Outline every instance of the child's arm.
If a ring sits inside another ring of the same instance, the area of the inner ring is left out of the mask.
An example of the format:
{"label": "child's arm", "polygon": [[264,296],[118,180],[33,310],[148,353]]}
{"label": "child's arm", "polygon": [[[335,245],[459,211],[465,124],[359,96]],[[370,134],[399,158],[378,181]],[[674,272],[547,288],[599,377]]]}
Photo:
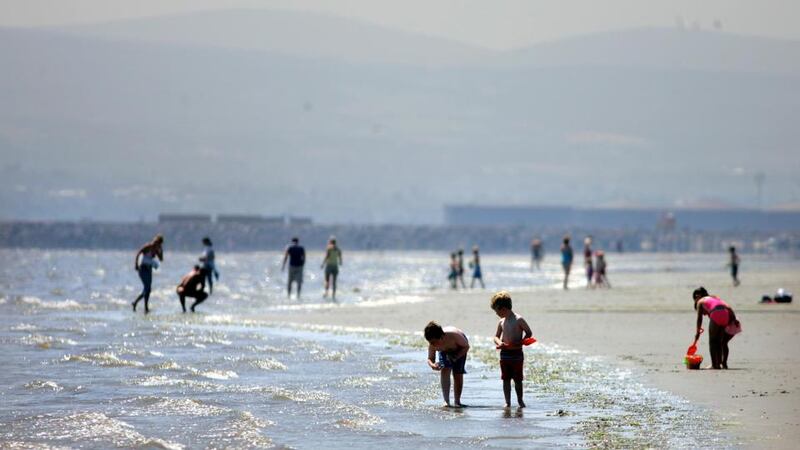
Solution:
{"label": "child's arm", "polygon": [[436,371],[441,370],[441,368],[436,362],[436,352],[435,348],[431,345],[429,345],[428,350],[428,354],[427,363],[431,369],[436,370]]}
{"label": "child's arm", "polygon": [[498,324],[495,337],[494,338],[494,342],[497,347],[501,347],[505,345],[501,338],[502,334],[502,320],[497,323]]}
{"label": "child's arm", "polygon": [[525,319],[520,317],[518,320],[519,321],[519,325],[522,329],[523,333],[523,339],[527,338],[532,337],[532,331],[531,329],[525,320]]}
{"label": "child's arm", "polygon": [[281,268],[282,271],[285,270],[286,265],[289,255],[288,248],[287,248],[284,254],[284,256]]}

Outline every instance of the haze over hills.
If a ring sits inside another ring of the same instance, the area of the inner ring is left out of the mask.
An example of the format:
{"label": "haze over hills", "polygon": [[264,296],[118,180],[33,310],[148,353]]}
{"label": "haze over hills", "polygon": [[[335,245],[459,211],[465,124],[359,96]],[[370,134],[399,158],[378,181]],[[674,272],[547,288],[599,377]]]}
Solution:
{"label": "haze over hills", "polygon": [[58,30],[75,35],[147,42],[177,44],[247,50],[258,50],[310,58],[327,58],[354,63],[384,63],[444,66],[477,62],[490,56],[492,51],[440,38],[423,36],[384,28],[355,20],[317,13],[275,10],[227,10],[114,21],[100,24],[63,27]]}
{"label": "haze over hills", "polygon": [[308,29],[278,24],[271,13],[252,18],[241,12],[134,20],[123,24],[51,29],[0,29],[0,172],[9,188],[0,192],[2,218],[97,218],[107,220],[153,219],[159,211],[242,212],[309,215],[322,222],[379,222],[440,223],[443,203],[667,205],[700,201],[755,206],[754,173],[766,172],[765,205],[799,200],[800,132],[794,122],[800,103],[800,46],[797,42],[676,30],[637,30],[558,41],[511,53],[498,53],[363,25],[344,37],[336,33],[352,21],[313,15],[307,22],[324,31],[300,43],[294,40]]}

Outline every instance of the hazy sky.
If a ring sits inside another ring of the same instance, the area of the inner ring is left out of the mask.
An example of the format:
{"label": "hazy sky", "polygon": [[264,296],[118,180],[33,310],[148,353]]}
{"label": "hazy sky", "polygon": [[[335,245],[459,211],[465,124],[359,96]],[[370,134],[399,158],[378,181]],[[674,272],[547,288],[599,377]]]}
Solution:
{"label": "hazy sky", "polygon": [[794,0],[508,0],[497,1],[475,0],[410,0],[396,1],[374,0],[148,0],[0,0],[0,25],[15,26],[48,25],[105,21],[115,19],[214,9],[247,8],[269,9],[273,8],[321,12],[359,19],[402,30],[439,36],[496,49],[507,49],[566,36],[606,30],[651,26],[667,27],[679,25],[709,29],[719,26],[727,32],[800,39],[800,1]]}

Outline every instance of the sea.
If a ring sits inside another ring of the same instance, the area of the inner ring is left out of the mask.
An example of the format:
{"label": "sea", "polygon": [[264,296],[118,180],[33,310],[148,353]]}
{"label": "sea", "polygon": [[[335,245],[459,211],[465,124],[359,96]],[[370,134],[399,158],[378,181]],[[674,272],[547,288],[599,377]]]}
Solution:
{"label": "sea", "polygon": [[[257,319],[263,313],[287,310],[339,308],[343,304],[366,308],[389,303],[416,304],[433,300],[438,292],[447,291],[448,255],[430,252],[345,252],[336,301],[322,297],[321,253],[309,253],[302,299],[287,299],[280,252],[218,253],[217,264],[221,275],[210,298],[193,313],[182,314],[174,289],[180,279],[196,262],[199,254],[169,252],[154,276],[150,315],[131,311],[131,302],[141,289],[131,251],[2,249],[0,253],[0,379],[0,448],[165,448],[434,448],[454,446],[486,448],[733,447],[726,435],[709,430],[710,413],[672,394],[648,386],[638,372],[555,344],[536,344],[526,349],[526,409],[504,408],[493,347],[475,342],[465,379],[465,409],[443,408],[437,375],[427,367],[425,343],[421,335],[366,327],[362,323],[347,327],[306,326]],[[562,275],[555,257],[548,258],[540,269],[532,273],[527,255],[484,255],[481,264],[488,290],[559,289]],[[697,271],[724,266],[724,255],[621,254],[609,257],[609,280],[625,284],[624,274],[645,271]],[[765,257],[753,264],[779,264]]]}

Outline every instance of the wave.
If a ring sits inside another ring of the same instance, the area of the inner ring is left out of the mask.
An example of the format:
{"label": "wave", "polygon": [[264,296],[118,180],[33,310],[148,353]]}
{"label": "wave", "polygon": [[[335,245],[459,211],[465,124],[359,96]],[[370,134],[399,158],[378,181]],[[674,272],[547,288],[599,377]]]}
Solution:
{"label": "wave", "polygon": [[138,361],[121,359],[113,353],[109,352],[102,352],[100,353],[94,353],[74,355],[70,354],[64,355],[61,359],[62,361],[71,362],[71,361],[86,362],[90,363],[94,365],[112,367],[141,367],[145,365]]}
{"label": "wave", "polygon": [[215,406],[198,400],[187,398],[179,398],[148,396],[141,396],[121,402],[126,405],[131,405],[134,409],[126,410],[128,416],[159,416],[168,415],[191,416],[212,416],[221,415],[231,412],[229,408]]}
{"label": "wave", "polygon": [[155,438],[147,437],[136,431],[132,425],[99,412],[79,412],[61,416],[50,414],[22,418],[12,423],[9,430],[12,436],[31,434],[30,438],[35,438],[37,442],[37,449],[41,440],[67,443],[95,444],[89,446],[117,447],[158,448],[168,450],[183,450],[182,445]]}
{"label": "wave", "polygon": [[18,299],[18,303],[27,306],[35,308],[44,309],[67,310],[91,310],[95,309],[95,306],[90,304],[82,304],[74,300],[70,299],[59,301],[51,301],[43,300],[37,297],[29,296],[23,296]]}
{"label": "wave", "polygon": [[29,334],[29,335],[19,338],[18,341],[23,344],[28,345],[33,345],[43,349],[48,349],[56,345],[63,345],[74,346],[78,343],[70,339],[37,334]]}
{"label": "wave", "polygon": [[52,381],[44,380],[34,380],[25,384],[24,387],[31,390],[50,390],[56,392],[63,390],[63,387],[59,386],[56,382]]}

